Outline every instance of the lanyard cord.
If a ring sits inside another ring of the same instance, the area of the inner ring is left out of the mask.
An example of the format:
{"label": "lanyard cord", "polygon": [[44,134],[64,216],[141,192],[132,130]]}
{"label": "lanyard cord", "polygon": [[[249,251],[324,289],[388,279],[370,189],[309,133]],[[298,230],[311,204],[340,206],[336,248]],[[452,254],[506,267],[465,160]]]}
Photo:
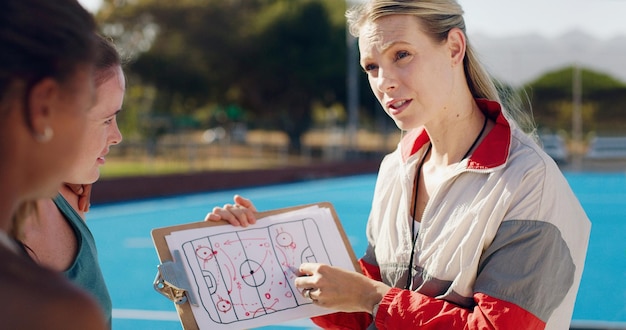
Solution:
{"label": "lanyard cord", "polygon": [[[418,235],[415,231],[415,225],[416,219],[411,219],[411,232],[410,234],[412,242],[412,247],[408,269],[407,280],[405,287],[406,291],[410,289],[412,281],[412,272],[415,247],[417,241]],[[421,173],[422,166],[432,147],[432,143],[430,143],[423,157],[418,166],[414,185],[415,187],[414,192],[415,198],[414,196],[413,218],[415,218],[417,210],[417,195],[419,180]]]}
{"label": "lanyard cord", "polygon": [[[407,279],[405,287],[406,290],[410,290],[412,282],[413,274],[413,263],[416,243],[419,234],[415,232],[415,225],[416,219],[412,219],[411,224],[411,231],[412,249],[411,251],[408,269]],[[417,211],[417,197],[419,181],[423,164],[430,151],[431,151],[432,143],[431,143],[425,153],[423,157],[418,166],[414,186],[414,197],[413,218],[415,218]],[[462,158],[463,159],[467,158],[478,142],[483,134],[486,128],[488,120],[486,115],[481,130],[470,147]]]}

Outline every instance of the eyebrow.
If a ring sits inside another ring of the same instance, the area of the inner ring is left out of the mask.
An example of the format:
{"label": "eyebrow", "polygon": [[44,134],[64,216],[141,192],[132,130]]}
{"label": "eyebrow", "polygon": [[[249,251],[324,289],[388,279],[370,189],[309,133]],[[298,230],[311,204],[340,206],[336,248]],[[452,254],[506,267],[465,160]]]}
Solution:
{"label": "eyebrow", "polygon": [[113,113],[109,115],[108,115],[105,117],[103,118],[107,118],[112,117],[118,115],[121,111],[122,109],[121,108],[117,110]]}
{"label": "eyebrow", "polygon": [[397,45],[410,45],[409,43],[404,41],[398,40],[393,40],[395,41],[391,41],[384,44],[379,47],[379,51],[381,54],[386,52],[387,51],[391,48]]}
{"label": "eyebrow", "polygon": [[[391,41],[381,45],[380,47],[376,47],[376,48],[380,54],[384,54],[386,52],[391,48],[397,45],[410,45],[410,44],[404,41],[398,40],[393,40]],[[371,56],[367,55],[369,56],[363,57],[361,58],[360,63],[362,66],[365,62],[366,64],[371,57]]]}

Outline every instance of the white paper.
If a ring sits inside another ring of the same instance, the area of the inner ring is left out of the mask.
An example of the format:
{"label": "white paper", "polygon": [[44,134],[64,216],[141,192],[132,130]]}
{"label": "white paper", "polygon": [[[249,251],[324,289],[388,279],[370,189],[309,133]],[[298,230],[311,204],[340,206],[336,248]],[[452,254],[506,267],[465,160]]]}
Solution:
{"label": "white paper", "polygon": [[244,228],[227,225],[207,227],[173,232],[165,237],[170,251],[180,250],[185,270],[199,306],[191,305],[195,320],[201,329],[239,329],[259,327],[307,317],[331,313],[332,310],[321,308],[302,296],[294,284],[299,265],[304,262],[323,263],[354,270],[354,266],[329,208],[312,206],[298,210],[258,219],[256,224]]}

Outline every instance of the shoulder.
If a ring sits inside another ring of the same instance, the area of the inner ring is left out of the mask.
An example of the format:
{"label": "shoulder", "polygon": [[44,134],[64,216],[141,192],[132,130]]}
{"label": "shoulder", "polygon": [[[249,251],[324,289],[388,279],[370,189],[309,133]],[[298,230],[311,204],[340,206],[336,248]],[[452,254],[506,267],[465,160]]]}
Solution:
{"label": "shoulder", "polygon": [[518,129],[513,129],[512,135],[509,159],[507,161],[506,170],[514,172],[528,179],[534,176],[537,178],[546,179],[554,178],[553,174],[562,177],[562,173],[554,161],[533,138]]}
{"label": "shoulder", "polygon": [[[73,285],[59,273],[38,266],[31,260],[0,247],[0,256],[4,263],[0,271],[0,290],[11,298],[11,303],[4,306],[0,311],[0,317],[3,321],[3,326],[13,329],[90,329],[105,329],[105,320],[99,305],[91,296]],[[37,317],[32,317],[35,310]]]}
{"label": "shoulder", "polygon": [[510,158],[504,171],[507,183],[507,189],[513,196],[512,200],[517,204],[517,210],[526,209],[526,218],[512,211],[511,217],[518,219],[532,219],[550,222],[562,228],[569,226],[576,223],[586,226],[588,221],[586,215],[563,173],[555,162],[534,140],[523,133],[519,132],[513,135]]}

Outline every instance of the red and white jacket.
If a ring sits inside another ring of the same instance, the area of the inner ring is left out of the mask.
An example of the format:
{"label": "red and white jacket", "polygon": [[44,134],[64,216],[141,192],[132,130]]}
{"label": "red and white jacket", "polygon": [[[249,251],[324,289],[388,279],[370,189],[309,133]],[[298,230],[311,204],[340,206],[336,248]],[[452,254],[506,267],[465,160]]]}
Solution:
{"label": "red and white jacket", "polygon": [[469,158],[460,162],[447,179],[431,196],[422,218],[415,247],[411,290],[403,289],[407,280],[412,243],[410,207],[416,168],[430,142],[426,132],[419,129],[405,136],[395,151],[385,157],[380,167],[367,228],[368,248],[360,263],[365,275],[394,287],[383,298],[372,323],[372,315],[365,313],[336,313],[313,318],[314,323],[324,328],[343,329],[505,329],[568,329],[583,269],[590,231],[590,222],[564,177],[552,159],[529,137],[506,120],[497,102],[478,99],[478,105],[496,124]]}

